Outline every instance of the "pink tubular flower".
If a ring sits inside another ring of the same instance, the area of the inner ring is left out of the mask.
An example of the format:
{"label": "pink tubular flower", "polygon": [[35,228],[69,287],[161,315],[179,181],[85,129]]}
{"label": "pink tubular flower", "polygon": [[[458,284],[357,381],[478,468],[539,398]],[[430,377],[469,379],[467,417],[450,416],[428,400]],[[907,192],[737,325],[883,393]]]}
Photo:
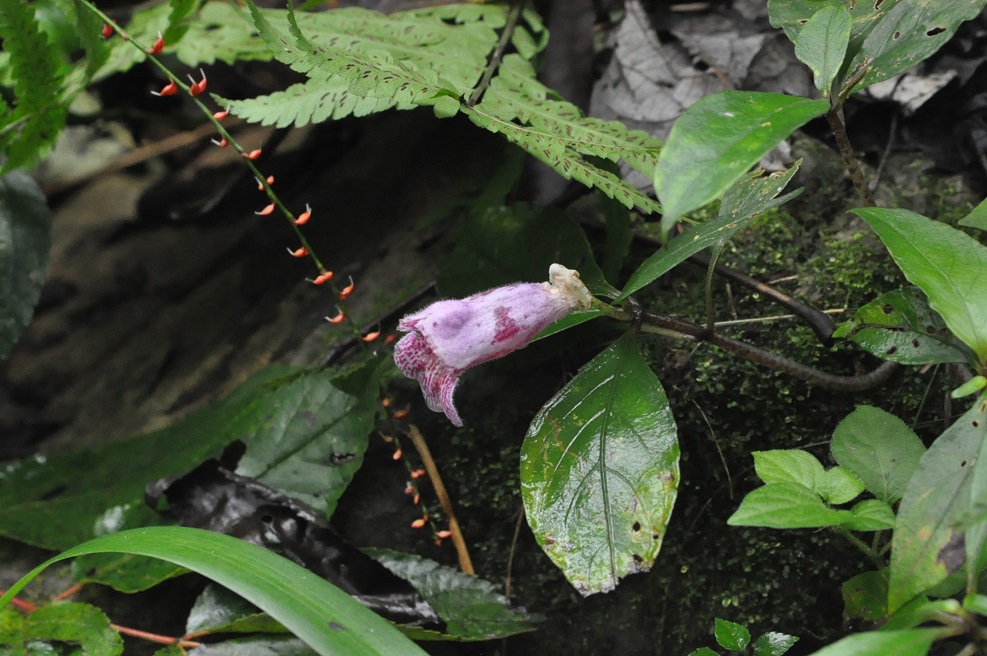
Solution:
{"label": "pink tubular flower", "polygon": [[453,394],[461,374],[470,367],[508,354],[524,347],[542,330],[574,309],[589,307],[592,297],[576,272],[554,263],[550,268],[548,283],[519,283],[496,288],[459,300],[438,301],[418,312],[405,317],[398,323],[398,329],[408,333],[395,346],[395,363],[405,375],[418,381],[430,410],[443,412],[456,427],[464,425],[453,403]]}

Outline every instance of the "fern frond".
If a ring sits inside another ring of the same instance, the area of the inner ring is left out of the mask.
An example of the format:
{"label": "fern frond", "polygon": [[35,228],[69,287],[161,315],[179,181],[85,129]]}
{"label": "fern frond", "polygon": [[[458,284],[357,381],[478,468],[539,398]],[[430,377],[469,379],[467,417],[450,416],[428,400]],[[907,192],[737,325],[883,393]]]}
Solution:
{"label": "fern frond", "polygon": [[597,157],[613,162],[623,160],[646,176],[651,177],[661,143],[643,131],[631,130],[619,122],[609,122],[584,116],[579,108],[561,99],[552,99],[553,93],[535,78],[535,71],[527,61],[516,55],[507,55],[479,105],[462,109],[477,125],[501,134],[564,176],[596,188],[630,208],[636,206],[649,213],[660,211],[659,204],[609,171],[594,165],[587,157]]}
{"label": "fern frond", "polygon": [[15,107],[0,117],[0,151],[5,157],[0,172],[30,164],[51,147],[64,124],[66,111],[63,105],[62,82],[65,70],[65,64],[59,52],[48,40],[36,19],[33,6],[18,0],[0,0],[0,35],[4,51],[8,54],[15,99]]}
{"label": "fern frond", "polygon": [[304,32],[289,11],[260,10],[248,0],[251,17],[258,32],[279,60],[310,78],[310,82],[266,97],[228,103],[234,115],[278,125],[302,125],[315,117],[334,118],[389,109],[436,105],[464,95],[476,84],[485,66],[487,54],[498,38],[495,27],[503,23],[505,15],[503,7],[470,6],[467,10],[447,7],[430,11],[420,10],[387,15],[356,8],[305,15]]}
{"label": "fern frond", "polygon": [[83,72],[80,77],[83,84],[87,83],[93,76],[106,62],[109,57],[111,47],[101,36],[102,20],[81,0],[72,0],[71,4],[77,27],[76,33],[86,54]]}

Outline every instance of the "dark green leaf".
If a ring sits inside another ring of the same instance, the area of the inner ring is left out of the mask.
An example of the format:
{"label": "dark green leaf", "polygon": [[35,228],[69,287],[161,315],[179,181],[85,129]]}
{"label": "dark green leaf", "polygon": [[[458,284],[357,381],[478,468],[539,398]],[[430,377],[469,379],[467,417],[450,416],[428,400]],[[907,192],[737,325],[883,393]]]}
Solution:
{"label": "dark green leaf", "polygon": [[118,631],[113,628],[108,617],[98,608],[84,603],[52,603],[40,607],[19,622],[10,617],[0,627],[0,644],[17,648],[16,653],[23,653],[29,643],[36,641],[51,641],[74,644],[80,647],[84,656],[115,656],[123,652],[123,642]]}
{"label": "dark green leaf", "polygon": [[[267,464],[247,458],[244,467],[283,483],[282,474],[304,470],[306,477],[284,483],[293,494],[307,494],[327,509],[339,495],[353,467],[344,462],[334,467],[334,429],[344,426],[365,427],[365,398],[349,395],[335,385],[346,385],[346,379],[331,379],[327,373],[304,374],[296,369],[268,368],[247,382],[216,406],[200,411],[161,431],[89,449],[11,463],[0,472],[0,534],[49,549],[65,548],[99,534],[148,522],[143,513],[145,484],[158,479],[186,473],[207,459],[218,456],[226,445],[237,439],[248,439],[248,450],[263,451],[278,460]],[[297,446],[314,460],[299,470],[280,444],[265,443],[269,436]],[[134,512],[142,518],[134,522]],[[258,430],[266,424],[266,433]]]}
{"label": "dark green leaf", "polygon": [[987,505],[984,498],[987,490],[974,489],[974,467],[987,443],[987,401],[981,399],[938,438],[922,457],[917,470],[910,480],[900,505],[893,539],[890,566],[889,609],[892,613],[916,595],[943,581],[950,574],[963,566],[970,544],[963,544],[972,537],[964,533],[977,512]]}
{"label": "dark green leaf", "polygon": [[72,564],[73,579],[81,583],[96,583],[109,586],[120,592],[133,593],[149,589],[168,579],[186,573],[185,569],[165,561],[128,554],[93,554],[77,558]]}
{"label": "dark green leaf", "polygon": [[753,646],[754,652],[754,656],[782,656],[798,641],[798,637],[778,632],[766,632],[757,638]]}
{"label": "dark green leaf", "polygon": [[700,647],[690,652],[688,656],[719,656],[718,652],[715,651],[707,647]]}
{"label": "dark green leaf", "polygon": [[[229,639],[222,642],[205,644],[190,652],[190,656],[315,656],[319,653],[307,646],[303,641],[287,636],[252,636]],[[175,656],[184,656],[184,651],[183,653]]]}
{"label": "dark green leaf", "polygon": [[834,333],[834,337],[848,339],[879,358],[903,364],[976,363],[976,358],[972,351],[949,330],[940,315],[931,309],[925,296],[918,287],[908,287],[884,294],[857,310],[852,320],[844,323]]}
{"label": "dark green leaf", "polygon": [[933,54],[952,37],[962,22],[976,18],[987,4],[987,0],[952,0],[946,3],[939,0],[901,0],[886,10],[869,32],[847,67],[852,70],[861,65],[867,65],[867,73],[859,85],[854,88],[860,90],[874,83],[888,79],[910,68]]}
{"label": "dark green leaf", "polygon": [[869,406],[860,406],[844,419],[835,429],[831,446],[833,456],[839,464],[855,473],[863,482],[867,490],[886,503],[894,503],[902,496],[926,449],[920,439],[901,419],[882,410]]}
{"label": "dark green leaf", "polygon": [[32,317],[44,281],[50,243],[51,213],[37,183],[25,171],[14,171],[0,177],[0,360],[5,358]]}
{"label": "dark green leaf", "polygon": [[963,604],[963,608],[982,616],[987,616],[987,595],[979,594],[969,594],[964,597]]}
{"label": "dark green leaf", "polygon": [[715,618],[714,634],[718,644],[723,648],[735,651],[743,651],[747,646],[750,640],[750,633],[748,629],[742,625],[719,618]]}
{"label": "dark green leaf", "polygon": [[945,629],[922,628],[888,631],[867,632],[850,635],[812,654],[812,656],[890,656],[925,656],[934,641],[944,633]]}
{"label": "dark green leaf", "polygon": [[[378,358],[370,361],[349,375],[349,381],[332,377],[330,372],[324,371],[303,375],[279,387],[276,392],[259,400],[258,412],[265,418],[239,437],[247,444],[247,450],[237,467],[236,474],[253,478],[307,504],[328,517],[332,514],[337,501],[361,465],[373,424],[379,389],[376,371],[382,360]],[[340,388],[350,382],[349,392]]]}
{"label": "dark green leaf", "polygon": [[822,7],[803,25],[795,43],[795,55],[812,70],[814,75],[814,84],[824,97],[829,97],[833,83],[843,64],[851,33],[851,13],[842,5]]}
{"label": "dark green leaf", "polygon": [[982,274],[987,268],[987,248],[968,235],[954,228],[903,209],[864,208],[853,211],[870,224],[884,243],[907,278],[928,296],[931,307],[939,313],[953,333],[974,351],[982,363],[987,363],[987,287]]}
{"label": "dark green leaf", "polygon": [[769,483],[748,493],[727,523],[734,526],[760,526],[776,528],[810,528],[840,525],[850,513],[846,511],[836,510],[826,506],[819,495],[803,485],[796,483]]}
{"label": "dark green leaf", "polygon": [[415,555],[385,550],[373,549],[366,552],[395,574],[411,583],[420,594],[425,598],[447,625],[443,633],[428,632],[414,633],[414,627],[408,627],[411,636],[417,639],[447,639],[461,641],[485,640],[510,636],[535,629],[533,618],[522,611],[511,609],[503,595],[499,593],[493,584],[473,576]]}
{"label": "dark green leaf", "polygon": [[879,571],[869,571],[856,575],[842,584],[842,594],[844,602],[844,613],[848,618],[875,621],[887,616],[888,575],[886,569]]}
{"label": "dark green leaf", "polygon": [[186,633],[282,633],[286,631],[283,626],[268,615],[259,611],[257,607],[222,587],[210,583],[196,600],[186,622]]}
{"label": "dark green leaf", "polygon": [[763,172],[753,172],[733,185],[724,196],[719,215],[716,219],[688,229],[682,234],[675,237],[651,256],[633,273],[616,301],[621,301],[661,276],[693,255],[709,247],[725,244],[735,233],[745,227],[762,212],[786,202],[800,192],[793,192],[782,197],[777,197],[798,170],[801,159],[786,171],[763,176]]}
{"label": "dark green leaf", "polygon": [[0,600],[0,607],[6,605],[22,588],[51,564],[83,554],[107,552],[131,553],[165,559],[199,573],[232,590],[268,613],[319,653],[326,656],[421,655],[426,654],[387,622],[364,607],[347,594],[296,564],[265,549],[223,534],[183,527],[155,527],[125,531],[97,538],[67,550],[36,568],[12,586]]}
{"label": "dark green leaf", "polygon": [[630,335],[625,335],[586,365],[535,417],[522,444],[520,473],[526,516],[537,541],[572,584],[584,595],[611,590],[624,575],[649,569],[657,556],[675,499],[679,475],[679,450],[674,421],[664,391]]}
{"label": "dark green leaf", "polygon": [[688,108],[674,124],[667,142],[659,155],[654,177],[655,187],[664,212],[661,225],[666,233],[685,214],[717,198],[775,146],[803,124],[827,112],[828,104],[825,100],[812,100],[771,93],[739,91],[724,91],[703,98]]}
{"label": "dark green leaf", "polygon": [[610,289],[593,257],[588,241],[580,227],[561,211],[549,207],[539,208],[522,204],[492,207],[470,217],[458,226],[454,249],[439,264],[438,284],[442,294],[455,297],[465,296],[488,288],[521,281],[546,281],[550,264],[558,263],[579,271],[588,288],[595,293],[606,293]]}

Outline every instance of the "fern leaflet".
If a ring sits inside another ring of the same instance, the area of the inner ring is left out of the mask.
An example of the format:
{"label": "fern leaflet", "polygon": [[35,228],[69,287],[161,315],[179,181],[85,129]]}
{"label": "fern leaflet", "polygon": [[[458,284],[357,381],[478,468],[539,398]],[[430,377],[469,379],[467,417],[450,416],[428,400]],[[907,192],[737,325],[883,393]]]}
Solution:
{"label": "fern leaflet", "polygon": [[0,0],[0,35],[4,50],[8,54],[16,100],[13,109],[0,117],[0,151],[5,157],[0,172],[30,164],[51,147],[64,124],[66,111],[62,103],[62,82],[66,68],[58,51],[48,40],[37,21],[32,5],[18,0]]}

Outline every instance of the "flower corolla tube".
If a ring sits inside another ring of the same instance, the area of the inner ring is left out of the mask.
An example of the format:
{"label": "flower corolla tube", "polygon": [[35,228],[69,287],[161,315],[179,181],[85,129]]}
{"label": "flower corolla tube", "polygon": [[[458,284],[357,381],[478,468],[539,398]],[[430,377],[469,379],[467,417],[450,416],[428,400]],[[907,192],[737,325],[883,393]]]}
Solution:
{"label": "flower corolla tube", "polygon": [[397,329],[408,333],[396,343],[394,356],[396,365],[406,376],[418,380],[429,409],[444,413],[455,426],[464,425],[453,403],[453,394],[461,374],[470,367],[508,354],[524,347],[543,329],[577,308],[589,308],[592,296],[575,271],[554,263],[549,269],[549,281],[545,283],[518,283],[495,288],[462,299],[438,301],[400,320]]}

